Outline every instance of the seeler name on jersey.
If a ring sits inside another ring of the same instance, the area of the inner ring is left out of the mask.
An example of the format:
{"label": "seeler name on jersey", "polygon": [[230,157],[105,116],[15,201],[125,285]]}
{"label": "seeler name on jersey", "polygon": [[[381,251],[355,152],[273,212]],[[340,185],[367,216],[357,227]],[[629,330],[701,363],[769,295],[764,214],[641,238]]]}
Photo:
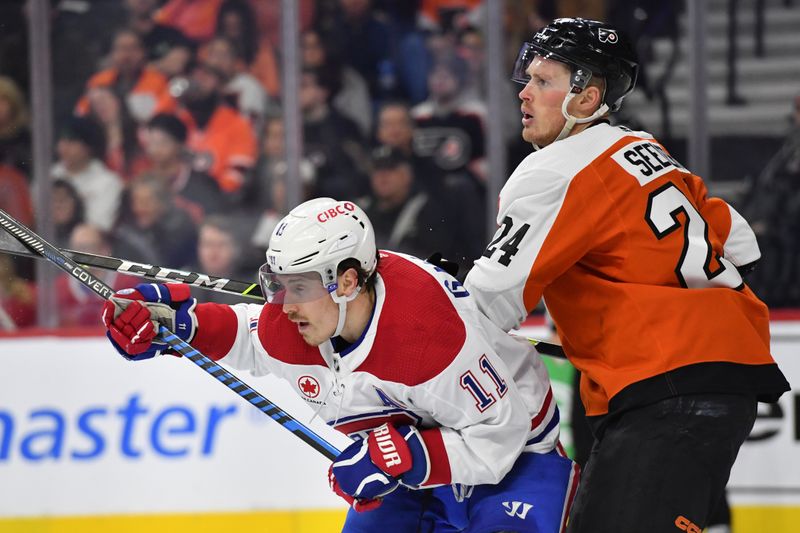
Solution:
{"label": "seeler name on jersey", "polygon": [[650,141],[640,141],[625,146],[611,156],[619,165],[639,181],[642,186],[670,171],[675,169],[685,173],[690,172],[680,164],[659,145]]}

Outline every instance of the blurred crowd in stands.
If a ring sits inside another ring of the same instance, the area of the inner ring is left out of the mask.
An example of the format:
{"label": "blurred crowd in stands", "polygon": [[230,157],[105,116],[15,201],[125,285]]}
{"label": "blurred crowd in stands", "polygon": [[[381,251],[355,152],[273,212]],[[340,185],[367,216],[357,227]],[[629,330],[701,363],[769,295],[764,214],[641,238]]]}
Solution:
{"label": "blurred crowd in stands", "polygon": [[[49,184],[33,184],[29,109],[28,34],[24,0],[0,5],[0,207],[30,226],[34,224],[32,198],[36,187],[49,186],[54,233],[45,237],[61,247],[247,281],[254,279],[275,224],[287,211],[284,126],[281,102],[280,0],[51,0],[53,89],[55,146]],[[299,0],[301,72],[298,96],[302,122],[303,145],[299,176],[304,198],[319,196],[353,199],[371,216],[380,247],[426,256],[437,250],[467,270],[486,245],[486,159],[485,4],[478,0]],[[762,177],[764,182],[749,199],[744,211],[757,226],[764,248],[786,259],[757,275],[769,304],[800,305],[800,289],[795,283],[799,255],[795,229],[800,220],[800,110],[791,134]],[[672,2],[505,0],[506,56],[490,59],[511,66],[520,43],[557,15],[612,19],[642,36],[677,34],[676,9],[663,9]],[[18,327],[36,324],[36,287],[29,262],[0,255],[0,329],[10,321]],[[98,325],[96,296],[65,276],[56,283],[62,325]],[[511,168],[532,149],[520,139],[518,89],[508,80],[497,80],[506,95],[505,114],[496,117],[507,134]],[[115,288],[131,286],[139,280],[109,272],[95,272]],[[663,81],[642,79],[642,90],[658,94]],[[228,296],[206,292],[196,294],[207,301],[236,301]],[[627,20],[635,7],[650,10],[651,18]],[[795,288],[765,287],[779,278]],[[648,19],[655,29],[642,28]]]}

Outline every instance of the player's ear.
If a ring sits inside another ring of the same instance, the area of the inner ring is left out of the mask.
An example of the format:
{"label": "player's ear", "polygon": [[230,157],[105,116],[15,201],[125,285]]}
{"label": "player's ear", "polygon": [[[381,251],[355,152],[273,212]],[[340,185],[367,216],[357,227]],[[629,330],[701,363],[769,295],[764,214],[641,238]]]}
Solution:
{"label": "player's ear", "polygon": [[601,87],[591,84],[584,89],[581,93],[577,95],[574,99],[576,107],[576,111],[575,116],[582,117],[587,117],[594,113],[602,103],[603,92]]}
{"label": "player's ear", "polygon": [[346,296],[350,296],[358,287],[359,276],[355,268],[348,268],[339,276],[339,285],[341,293]]}

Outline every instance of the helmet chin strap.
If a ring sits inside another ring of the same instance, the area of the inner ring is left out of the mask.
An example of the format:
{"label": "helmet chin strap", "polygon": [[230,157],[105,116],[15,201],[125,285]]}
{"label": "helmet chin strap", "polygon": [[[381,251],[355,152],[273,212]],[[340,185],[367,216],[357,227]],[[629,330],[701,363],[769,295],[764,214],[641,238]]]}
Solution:
{"label": "helmet chin strap", "polygon": [[330,293],[332,300],[337,303],[339,308],[339,313],[337,326],[335,331],[331,337],[332,338],[339,336],[343,329],[345,324],[347,303],[355,299],[360,294],[361,287],[357,286],[353,293],[349,296],[336,294],[336,290]]}
{"label": "helmet chin strap", "polygon": [[[608,112],[609,107],[606,103],[602,103],[594,113],[588,117],[582,118],[578,118],[570,114],[567,110],[569,102],[580,92],[574,92],[570,91],[564,98],[561,109],[563,115],[566,120],[565,124],[556,138],[549,144],[564,139],[570,134],[575,124],[582,124],[594,121]],[[535,143],[531,143],[538,152],[542,147]]]}
{"label": "helmet chin strap", "polygon": [[561,140],[567,137],[572,130],[575,124],[582,124],[591,122],[597,119],[607,113],[609,109],[608,105],[604,102],[593,114],[588,117],[578,118],[570,114],[567,109],[569,103],[579,92],[570,91],[565,97],[561,108],[562,114],[566,120],[566,122],[559,134],[553,142]]}

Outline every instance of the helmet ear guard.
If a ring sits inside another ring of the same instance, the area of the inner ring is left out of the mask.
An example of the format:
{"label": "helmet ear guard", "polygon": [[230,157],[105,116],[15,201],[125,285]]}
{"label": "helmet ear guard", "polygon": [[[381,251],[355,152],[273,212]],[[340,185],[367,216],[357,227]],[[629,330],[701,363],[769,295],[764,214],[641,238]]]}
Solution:
{"label": "helmet ear guard", "polygon": [[592,78],[592,71],[578,67],[573,69],[571,78],[571,82],[572,92],[579,93],[588,86],[589,82]]}

